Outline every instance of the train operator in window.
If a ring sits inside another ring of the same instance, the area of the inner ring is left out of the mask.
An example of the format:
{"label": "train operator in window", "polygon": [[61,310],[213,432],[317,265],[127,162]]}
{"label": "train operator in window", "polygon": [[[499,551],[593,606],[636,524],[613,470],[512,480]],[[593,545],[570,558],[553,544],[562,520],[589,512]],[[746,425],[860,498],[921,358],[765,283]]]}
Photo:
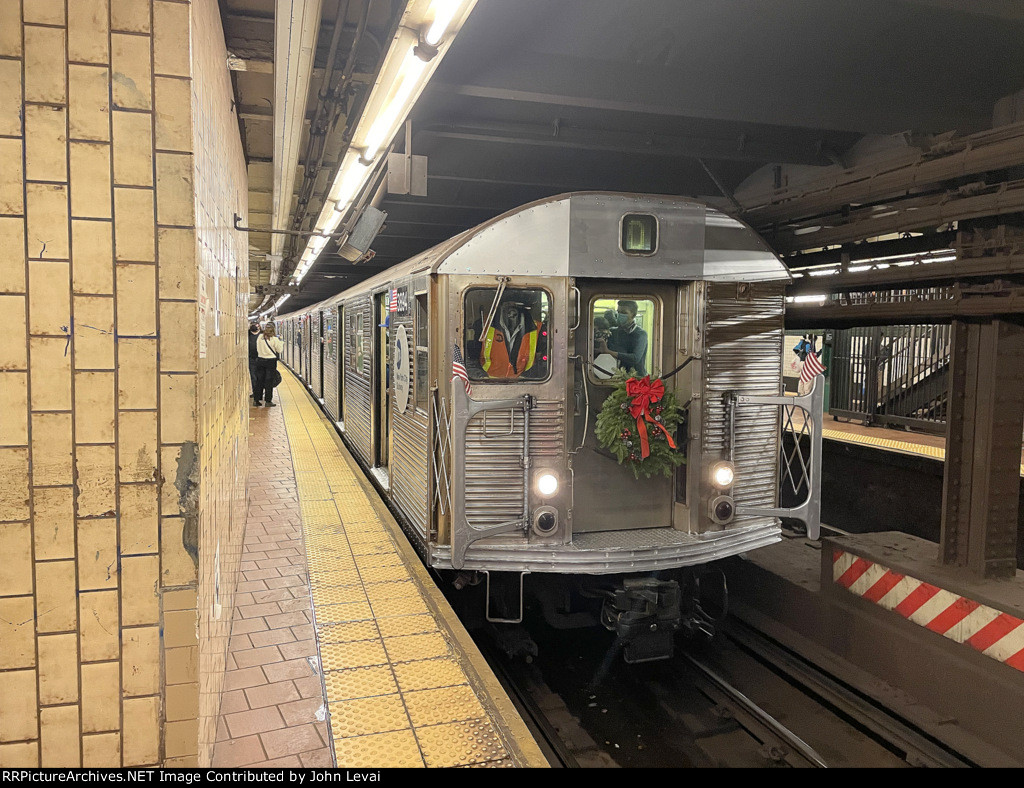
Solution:
{"label": "train operator in window", "polygon": [[468,343],[467,356],[477,361],[486,377],[492,379],[543,379],[546,375],[546,365],[537,363],[541,359],[546,360],[547,352],[546,329],[541,321],[534,318],[531,307],[519,300],[503,299],[497,310],[491,325],[484,331],[480,320],[474,326],[473,336],[476,341]]}
{"label": "train operator in window", "polygon": [[638,310],[636,300],[619,300],[614,315],[615,324],[606,339],[595,332],[595,355],[607,354],[615,358],[618,368],[633,372],[638,378],[648,374],[645,363],[648,344],[648,335],[635,321]]}

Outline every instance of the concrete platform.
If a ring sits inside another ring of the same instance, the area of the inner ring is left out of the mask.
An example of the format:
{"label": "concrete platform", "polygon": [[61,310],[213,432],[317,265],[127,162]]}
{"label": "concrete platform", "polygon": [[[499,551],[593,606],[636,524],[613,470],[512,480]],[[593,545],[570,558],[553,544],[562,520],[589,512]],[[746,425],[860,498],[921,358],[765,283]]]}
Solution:
{"label": "concrete platform", "polygon": [[908,719],[936,739],[982,766],[1024,766],[1024,715],[1020,715],[1024,697],[1024,572],[1011,581],[973,581],[964,573],[939,566],[937,544],[901,533],[886,532],[824,539],[819,543],[795,537],[730,562],[727,569],[731,595],[731,612]]}

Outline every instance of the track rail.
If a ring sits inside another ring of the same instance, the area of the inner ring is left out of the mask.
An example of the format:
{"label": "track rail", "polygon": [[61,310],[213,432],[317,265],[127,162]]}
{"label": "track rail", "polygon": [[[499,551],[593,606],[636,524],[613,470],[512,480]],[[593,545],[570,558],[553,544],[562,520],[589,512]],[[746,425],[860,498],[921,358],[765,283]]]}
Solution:
{"label": "track rail", "polygon": [[830,676],[806,660],[781,647],[748,625],[732,619],[725,636],[737,646],[794,683],[874,738],[900,757],[910,766],[940,768],[964,768],[978,765],[965,757],[950,750],[862,693]]}
{"label": "track rail", "polygon": [[700,681],[705,684],[703,691],[712,695],[723,694],[718,708],[730,708],[734,717],[741,725],[762,742],[762,752],[768,759],[786,763],[791,766],[810,766],[820,768],[827,768],[826,762],[810,745],[720,676],[702,661],[686,653],[682,658],[700,674]]}

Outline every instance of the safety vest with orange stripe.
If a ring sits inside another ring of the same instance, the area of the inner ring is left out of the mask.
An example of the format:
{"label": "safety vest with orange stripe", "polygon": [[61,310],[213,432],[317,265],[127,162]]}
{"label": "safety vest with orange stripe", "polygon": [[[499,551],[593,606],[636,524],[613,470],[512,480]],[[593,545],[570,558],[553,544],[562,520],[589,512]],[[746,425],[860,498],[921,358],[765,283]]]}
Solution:
{"label": "safety vest with orange stripe", "polygon": [[521,343],[514,363],[511,359],[503,332],[491,326],[488,330],[481,349],[480,362],[485,372],[492,378],[515,378],[532,367],[535,361],[539,334],[542,324],[538,321],[533,329],[526,333]]}

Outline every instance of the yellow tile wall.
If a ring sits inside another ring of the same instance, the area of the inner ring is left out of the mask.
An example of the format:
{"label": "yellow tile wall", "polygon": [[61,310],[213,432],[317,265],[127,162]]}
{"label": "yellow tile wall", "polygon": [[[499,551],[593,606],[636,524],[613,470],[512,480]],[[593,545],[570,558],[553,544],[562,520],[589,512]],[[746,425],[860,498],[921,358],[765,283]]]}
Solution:
{"label": "yellow tile wall", "polygon": [[[198,655],[199,716],[197,729],[184,720],[167,730],[167,755],[190,756],[181,750],[182,742],[198,732],[200,764],[211,762],[245,520],[245,487],[248,473],[247,328],[248,285],[248,242],[244,234],[233,231],[233,214],[247,218],[247,174],[236,115],[232,111],[232,88],[225,64],[226,53],[217,0],[192,0],[192,139],[191,151],[185,151],[182,134],[161,119],[177,92],[156,83],[157,138],[175,151],[158,153],[156,167],[157,195],[162,202],[157,214],[176,224],[184,204],[183,184],[190,180],[195,194],[196,227],[195,241],[199,262],[196,281],[202,303],[198,315],[198,379],[196,389],[196,412],[201,460],[199,543],[200,561]],[[160,29],[155,34],[158,72],[167,77],[180,73],[183,64]],[[167,684],[196,682],[192,651],[191,641],[176,640],[174,651],[181,653],[180,681]],[[171,403],[192,397],[181,375],[167,375],[163,392]],[[180,6],[156,2],[154,20],[180,17]],[[180,350],[175,349],[167,357],[168,372],[184,365]],[[160,237],[160,248],[172,252],[182,241],[169,235]],[[161,278],[161,291],[188,284],[185,279]],[[178,523],[166,519],[167,530],[179,534]],[[183,166],[188,158],[194,158],[192,170]],[[175,431],[184,425],[168,423],[168,430]]]}
{"label": "yellow tile wall", "polygon": [[210,763],[244,523],[247,452],[245,309],[248,296],[246,237],[232,229],[232,214],[246,215],[246,176],[216,0],[0,0],[0,311],[5,317],[5,341],[0,347],[0,710],[0,767],[150,766]]}

